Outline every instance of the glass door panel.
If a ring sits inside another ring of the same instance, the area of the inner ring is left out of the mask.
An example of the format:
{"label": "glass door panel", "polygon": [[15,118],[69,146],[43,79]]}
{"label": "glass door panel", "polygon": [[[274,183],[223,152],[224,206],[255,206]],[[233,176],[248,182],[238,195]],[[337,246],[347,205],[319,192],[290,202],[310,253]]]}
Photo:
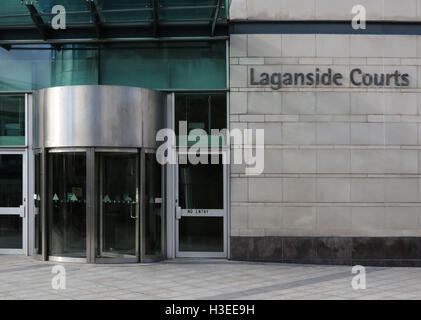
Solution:
{"label": "glass door panel", "polygon": [[86,258],[86,158],[86,154],[82,152],[70,152],[68,153],[49,153],[49,160],[50,175],[49,192],[49,241],[50,255],[55,256],[77,258]]}
{"label": "glass door panel", "polygon": [[0,208],[11,208],[18,207],[22,205],[23,183],[23,160],[21,154],[0,154]]}
{"label": "glass door panel", "polygon": [[22,249],[23,245],[22,238],[22,218],[18,215],[12,215],[0,214],[0,252],[2,248],[3,249]]}
{"label": "glass door panel", "polygon": [[0,95],[0,146],[15,145],[25,145],[25,95]]}
{"label": "glass door panel", "polygon": [[226,188],[225,184],[226,178],[226,167],[223,160],[226,154],[208,154],[208,164],[200,164],[194,165],[188,162],[188,154],[179,154],[178,161],[177,180],[176,184],[178,188],[177,194],[178,198],[177,215],[177,237],[176,242],[177,256],[182,257],[226,257]]}
{"label": "glass door panel", "polygon": [[178,170],[179,181],[178,179],[179,193],[179,206],[183,209],[212,209],[221,210],[224,208],[223,177],[223,169],[222,160],[217,164],[196,164],[198,165],[187,164],[188,160],[186,155],[179,155],[181,159]]}
{"label": "glass door panel", "polygon": [[191,217],[183,216],[179,222],[179,251],[184,252],[224,252],[224,234],[223,217]]}
{"label": "glass door panel", "polygon": [[11,153],[1,152],[0,155],[0,253],[12,252],[9,250],[23,250],[23,231],[24,205],[24,197],[23,193],[24,187],[24,177],[23,173],[24,153]]}
{"label": "glass door panel", "polygon": [[138,237],[139,197],[139,189],[138,156],[136,153],[98,153],[99,163],[99,189],[98,187],[99,230],[98,235],[99,241],[97,257],[102,258],[137,258],[139,255]]}

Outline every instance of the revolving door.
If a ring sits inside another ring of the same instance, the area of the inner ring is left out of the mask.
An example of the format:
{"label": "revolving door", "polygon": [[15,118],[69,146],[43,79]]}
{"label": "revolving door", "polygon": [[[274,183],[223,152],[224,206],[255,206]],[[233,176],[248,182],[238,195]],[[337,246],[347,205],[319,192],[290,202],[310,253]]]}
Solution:
{"label": "revolving door", "polygon": [[[45,89],[37,97],[38,147],[35,152],[36,181],[34,198],[39,212],[36,227],[39,253],[44,260],[97,263],[123,263],[156,261],[165,257],[165,219],[163,185],[164,169],[156,162],[154,133],[162,124],[157,117],[164,100],[160,94],[147,89],[103,86],[76,86]],[[91,117],[81,122],[76,120],[71,130],[66,129],[75,117],[81,120],[80,111]],[[67,105],[69,95],[84,98],[77,104]],[[61,126],[57,125],[62,113],[71,114]],[[90,108],[96,104],[96,118]],[[91,135],[84,138],[83,133]],[[97,129],[88,126],[97,125]]]}

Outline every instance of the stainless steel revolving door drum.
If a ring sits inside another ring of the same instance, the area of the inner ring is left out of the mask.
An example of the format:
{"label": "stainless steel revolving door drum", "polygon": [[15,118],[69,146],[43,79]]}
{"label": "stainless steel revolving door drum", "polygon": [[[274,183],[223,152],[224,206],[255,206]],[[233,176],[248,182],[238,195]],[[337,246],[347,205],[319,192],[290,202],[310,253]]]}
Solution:
{"label": "stainless steel revolving door drum", "polygon": [[[158,130],[164,127],[166,94],[143,88],[115,86],[87,86],[56,87],[39,90],[34,95],[34,146],[41,155],[41,191],[42,251],[44,260],[89,262],[93,263],[141,262],[146,260],[145,253],[145,215],[149,214],[145,206],[145,170],[149,170],[145,165],[148,156],[153,155],[157,146],[155,137]],[[161,208],[156,208],[156,212],[164,214]]]}
{"label": "stainless steel revolving door drum", "polygon": [[68,86],[43,89],[35,93],[35,108],[34,115],[35,121],[34,144],[35,148],[80,147],[113,147],[124,148],[128,147],[139,148],[146,147],[155,148],[156,144],[155,137],[157,130],[163,127],[164,113],[164,93],[142,88],[117,86],[87,86]]}

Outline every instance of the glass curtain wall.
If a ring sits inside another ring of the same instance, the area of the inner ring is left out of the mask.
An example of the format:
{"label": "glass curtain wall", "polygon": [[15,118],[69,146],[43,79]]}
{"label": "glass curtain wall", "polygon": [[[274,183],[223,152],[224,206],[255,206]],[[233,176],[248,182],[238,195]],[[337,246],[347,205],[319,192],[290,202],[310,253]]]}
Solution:
{"label": "glass curtain wall", "polygon": [[99,61],[98,53],[99,51],[97,47],[78,45],[66,45],[61,48],[61,50],[53,50],[51,53],[51,86],[80,85],[91,85],[99,83],[98,63]]}
{"label": "glass curtain wall", "polygon": [[10,50],[0,47],[0,91],[35,90],[54,86],[73,85],[121,85],[141,87],[160,90],[207,90],[226,89],[226,41],[215,42],[142,43],[109,44],[93,45],[69,44],[54,48],[49,45],[25,45],[13,46]]}
{"label": "glass curtain wall", "polygon": [[12,145],[17,146],[25,145],[25,95],[0,95],[0,146],[8,146]]}
{"label": "glass curtain wall", "polygon": [[[94,0],[97,9],[101,20],[107,23],[117,23],[123,21],[149,22],[153,19],[152,0]],[[212,6],[216,5],[215,0],[159,0],[158,20],[163,22],[180,21],[191,19],[208,21],[212,18],[213,10]],[[50,13],[53,6],[58,4],[64,6],[67,12],[73,12],[67,16],[66,20],[68,24],[73,25],[76,23],[90,23],[90,13],[87,9],[85,1],[67,0],[40,0],[31,2],[39,13]],[[17,25],[22,24],[31,24],[32,22],[24,2],[18,0],[14,1],[5,1],[0,8],[0,15],[5,16],[17,14],[21,16],[15,17],[1,17],[0,24],[8,24],[13,23]],[[230,0],[224,0],[219,2],[220,9],[218,15],[219,21],[226,21],[228,15]],[[42,15],[44,23],[50,23],[53,15]],[[194,9],[170,10],[175,7],[188,7]],[[115,12],[109,10],[121,10],[125,11]],[[134,12],[132,11],[137,9],[143,10]]]}

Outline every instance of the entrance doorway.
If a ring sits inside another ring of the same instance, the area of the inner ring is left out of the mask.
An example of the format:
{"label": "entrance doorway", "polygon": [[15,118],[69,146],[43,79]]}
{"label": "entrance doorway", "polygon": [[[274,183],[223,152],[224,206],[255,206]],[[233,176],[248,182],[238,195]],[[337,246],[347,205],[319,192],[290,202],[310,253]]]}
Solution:
{"label": "entrance doorway", "polygon": [[22,254],[26,252],[26,221],[25,207],[27,202],[26,195],[27,176],[26,169],[26,155],[25,151],[0,151],[0,254],[14,253],[18,254]]}
{"label": "entrance doorway", "polygon": [[221,258],[227,257],[227,211],[226,184],[227,176],[226,153],[221,153],[217,152],[206,155],[208,159],[207,164],[191,164],[188,160],[189,153],[178,153],[178,163],[176,171],[176,227],[176,257],[198,257]]}
{"label": "entrance doorway", "polygon": [[[37,198],[46,199],[45,210],[41,210],[42,216],[46,217],[47,225],[43,234],[41,226],[36,233],[45,241],[39,241],[40,245],[47,244],[40,252],[45,252],[44,258],[53,261],[101,263],[129,263],[159,260],[165,256],[164,240],[165,214],[162,207],[161,184],[161,166],[156,162],[154,150],[150,149],[86,148],[52,148],[46,150],[46,157],[38,157],[43,151],[38,151],[36,159],[46,158],[46,164],[36,166],[42,169],[35,170],[39,180],[46,179],[46,198],[37,192]],[[146,181],[145,176],[152,180],[158,180],[153,183]],[[151,190],[151,185],[158,186]],[[38,203],[43,208],[42,200]],[[43,167],[47,173],[43,174]]]}
{"label": "entrance doorway", "polygon": [[161,178],[162,166],[157,165],[155,153],[157,148],[156,133],[165,126],[166,93],[135,87],[91,85],[54,87],[38,90],[35,95],[34,113],[34,166],[36,174],[34,186],[35,202],[35,213],[40,210],[41,216],[34,220],[36,237],[34,252],[41,253],[44,260],[96,263],[112,263],[145,262],[159,260],[166,256],[164,236],[165,214],[163,203]]}

